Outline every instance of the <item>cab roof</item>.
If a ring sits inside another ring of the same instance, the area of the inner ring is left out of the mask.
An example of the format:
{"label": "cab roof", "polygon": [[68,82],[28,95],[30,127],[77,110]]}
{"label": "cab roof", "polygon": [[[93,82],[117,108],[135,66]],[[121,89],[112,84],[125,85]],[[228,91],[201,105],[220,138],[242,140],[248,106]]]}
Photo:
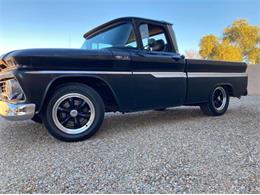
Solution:
{"label": "cab roof", "polygon": [[116,23],[125,22],[137,21],[150,22],[158,23],[168,25],[172,25],[171,23],[164,21],[162,21],[150,19],[138,17],[120,17],[122,18],[118,18],[105,23],[91,30],[84,34],[84,38],[87,38],[95,34],[96,34],[101,31],[105,28]]}

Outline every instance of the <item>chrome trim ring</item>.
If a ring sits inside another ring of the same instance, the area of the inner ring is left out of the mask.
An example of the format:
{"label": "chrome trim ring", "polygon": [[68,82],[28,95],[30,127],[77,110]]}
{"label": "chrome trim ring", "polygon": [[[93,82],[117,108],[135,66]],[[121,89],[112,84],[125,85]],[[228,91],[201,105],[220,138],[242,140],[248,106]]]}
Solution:
{"label": "chrome trim ring", "polygon": [[212,100],[212,104],[215,110],[220,111],[222,111],[226,105],[227,101],[227,95],[225,89],[222,87],[220,86],[214,89],[216,90],[213,91]]}
{"label": "chrome trim ring", "polygon": [[69,93],[59,98],[54,105],[52,111],[52,115],[53,121],[57,128],[61,130],[63,132],[69,134],[79,134],[84,132],[88,130],[91,125],[93,124],[95,117],[95,109],[94,105],[91,100],[87,97],[81,94],[75,93]]}

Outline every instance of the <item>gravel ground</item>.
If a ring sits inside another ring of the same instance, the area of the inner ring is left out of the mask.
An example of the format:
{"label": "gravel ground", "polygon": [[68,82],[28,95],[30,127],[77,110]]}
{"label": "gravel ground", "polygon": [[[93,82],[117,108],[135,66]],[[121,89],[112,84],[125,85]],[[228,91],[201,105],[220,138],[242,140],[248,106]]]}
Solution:
{"label": "gravel ground", "polygon": [[250,96],[240,99],[232,99],[229,111],[222,117],[208,117],[203,115],[197,107],[182,107],[170,109],[164,112],[150,111],[123,115],[119,114],[108,114],[100,131],[92,138],[83,142],[73,143],[60,142],[49,135],[44,127],[31,121],[19,122],[6,122],[0,118],[0,193],[86,193],[99,192],[108,193],[112,192],[131,193],[218,193],[260,193],[260,97]]}

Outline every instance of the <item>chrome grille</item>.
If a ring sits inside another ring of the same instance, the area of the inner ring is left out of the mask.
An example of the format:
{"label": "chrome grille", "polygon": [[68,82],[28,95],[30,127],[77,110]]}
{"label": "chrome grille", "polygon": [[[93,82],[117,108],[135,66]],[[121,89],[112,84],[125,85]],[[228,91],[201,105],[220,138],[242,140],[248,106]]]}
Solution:
{"label": "chrome grille", "polygon": [[4,79],[0,80],[0,100],[4,101],[8,101],[17,102],[25,101],[25,96],[18,82],[15,78],[10,78],[8,79]]}
{"label": "chrome grille", "polygon": [[2,81],[1,83],[0,81],[0,93],[1,95],[6,94],[7,91],[6,86],[6,82]]}
{"label": "chrome grille", "polygon": [[4,64],[0,64],[0,72],[7,68],[8,67]]}
{"label": "chrome grille", "polygon": [[6,82],[4,81],[0,81],[0,100],[7,100],[7,91]]}

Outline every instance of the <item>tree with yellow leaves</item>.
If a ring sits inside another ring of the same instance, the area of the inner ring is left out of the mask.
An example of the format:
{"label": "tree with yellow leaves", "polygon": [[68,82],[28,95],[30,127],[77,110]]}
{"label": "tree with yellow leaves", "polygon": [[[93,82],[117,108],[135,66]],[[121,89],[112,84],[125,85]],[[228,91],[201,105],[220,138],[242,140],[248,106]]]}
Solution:
{"label": "tree with yellow leaves", "polygon": [[258,26],[250,25],[247,20],[241,19],[233,22],[232,26],[225,28],[222,39],[218,39],[215,35],[207,35],[202,38],[200,42],[200,55],[205,59],[227,60],[234,61],[241,61],[243,60],[253,64],[260,63],[260,27]]}
{"label": "tree with yellow leaves", "polygon": [[211,34],[211,35],[204,36],[201,40],[200,45],[200,49],[199,54],[205,59],[210,59],[214,58],[215,54],[214,53],[214,49],[217,47],[218,43],[218,39],[215,35]]}
{"label": "tree with yellow leaves", "polygon": [[260,54],[259,50],[260,38],[260,27],[258,26],[250,25],[247,20],[242,19],[235,21],[234,21],[232,25],[224,30],[224,40],[227,40],[234,45],[239,46],[245,59],[251,63],[255,63],[255,62],[257,58]]}
{"label": "tree with yellow leaves", "polygon": [[213,59],[218,60],[235,61],[242,61],[243,59],[242,53],[240,48],[236,46],[231,45],[229,41],[227,40],[225,40],[220,43],[214,48],[214,54]]}
{"label": "tree with yellow leaves", "polygon": [[255,64],[260,64],[260,48],[256,48],[252,49],[249,55],[249,57],[250,63]]}

